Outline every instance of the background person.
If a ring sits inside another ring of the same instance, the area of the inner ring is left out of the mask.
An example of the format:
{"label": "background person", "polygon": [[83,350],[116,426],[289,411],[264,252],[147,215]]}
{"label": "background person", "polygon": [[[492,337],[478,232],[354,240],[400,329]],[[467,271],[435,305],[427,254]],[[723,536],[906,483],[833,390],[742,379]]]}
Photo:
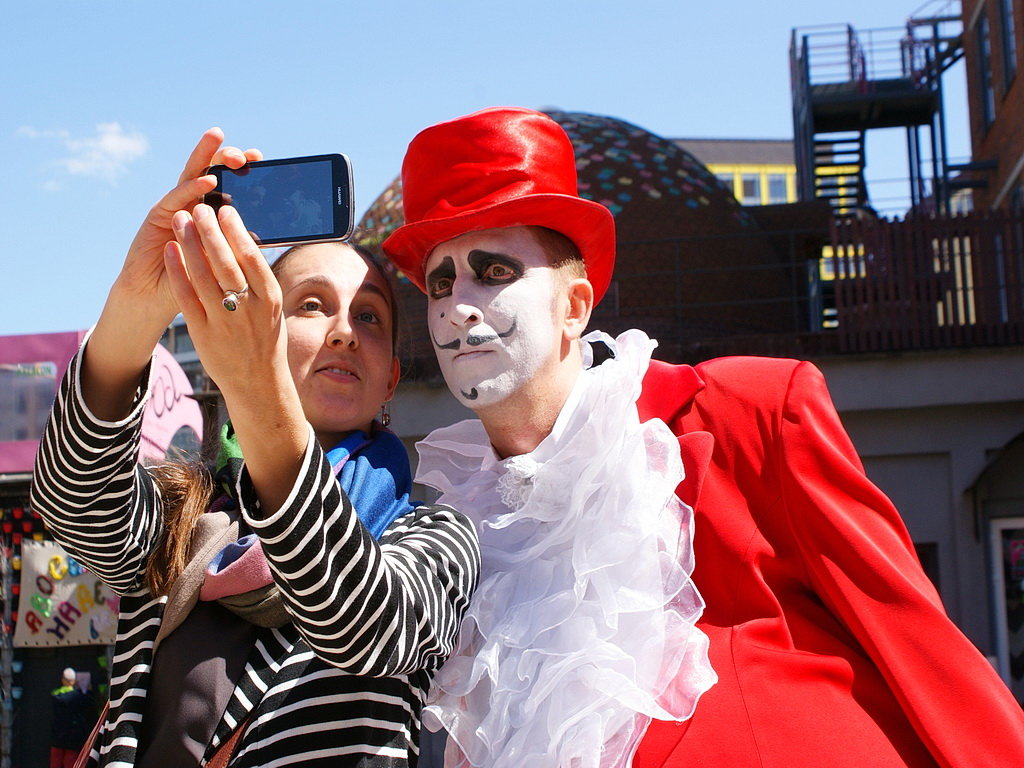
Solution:
{"label": "background person", "polygon": [[[394,303],[387,280],[370,258],[341,243],[292,248],[271,271],[233,209],[193,205],[215,182],[203,170],[217,161],[237,166],[260,155],[220,146],[221,132],[211,129],[196,146],[177,187],[154,206],[134,241],[98,322],[69,367],[40,446],[31,499],[61,545],[122,596],[108,713],[89,765],[197,766],[228,751],[233,766],[366,764],[403,766],[415,762],[420,707],[433,669],[446,658],[476,578],[478,551],[472,528],[459,512],[440,506],[416,507],[409,501],[410,473],[402,442],[374,420],[398,384],[398,362],[394,355]],[[180,306],[204,366],[220,387],[230,415],[214,466],[170,464],[148,469],[136,464],[151,352]]]}
{"label": "background person", "polygon": [[71,768],[75,761],[93,726],[97,714],[95,702],[88,685],[79,686],[75,669],[68,667],[62,673],[61,685],[51,693],[53,717],[51,731],[50,768]]}

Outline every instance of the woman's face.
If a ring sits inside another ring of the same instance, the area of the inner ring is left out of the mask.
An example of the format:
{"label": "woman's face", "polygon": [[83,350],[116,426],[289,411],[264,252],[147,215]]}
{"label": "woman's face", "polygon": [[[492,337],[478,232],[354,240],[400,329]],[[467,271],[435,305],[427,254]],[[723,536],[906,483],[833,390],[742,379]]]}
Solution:
{"label": "woman's face", "polygon": [[289,366],[307,419],[325,449],[330,449],[349,432],[359,429],[369,432],[373,420],[384,402],[392,397],[399,375],[399,365],[393,351],[391,294],[384,278],[349,246],[337,242],[306,246],[288,255],[276,274],[282,290],[284,316],[287,330]]}

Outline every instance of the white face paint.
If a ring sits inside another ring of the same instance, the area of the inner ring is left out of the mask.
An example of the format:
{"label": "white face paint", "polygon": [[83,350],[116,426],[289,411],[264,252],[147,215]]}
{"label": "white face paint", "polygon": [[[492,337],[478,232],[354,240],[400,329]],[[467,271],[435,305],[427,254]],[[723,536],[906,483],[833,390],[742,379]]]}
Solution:
{"label": "white face paint", "polygon": [[546,363],[557,360],[561,341],[561,327],[556,325],[554,312],[558,281],[545,253],[527,228],[519,227],[469,233],[437,246],[425,264],[428,299],[428,325],[439,364],[449,388],[462,403],[475,411],[499,403],[533,380]]}

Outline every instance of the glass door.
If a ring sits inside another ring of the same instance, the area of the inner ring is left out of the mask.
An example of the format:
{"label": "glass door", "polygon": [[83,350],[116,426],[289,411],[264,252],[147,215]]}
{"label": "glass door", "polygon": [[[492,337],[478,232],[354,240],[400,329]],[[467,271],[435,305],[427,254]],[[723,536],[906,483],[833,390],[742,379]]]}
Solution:
{"label": "glass door", "polygon": [[1018,701],[1024,704],[1024,517],[994,518],[990,519],[992,566],[992,580],[995,610],[997,667],[999,674],[1007,684]]}

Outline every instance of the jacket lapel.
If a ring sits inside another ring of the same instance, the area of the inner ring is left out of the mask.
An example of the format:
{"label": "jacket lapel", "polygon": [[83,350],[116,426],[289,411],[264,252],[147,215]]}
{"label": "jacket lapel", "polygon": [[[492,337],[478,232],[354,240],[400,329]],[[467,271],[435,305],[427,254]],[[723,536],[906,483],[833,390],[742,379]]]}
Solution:
{"label": "jacket lapel", "polygon": [[[262,701],[268,689],[282,681],[280,676],[285,663],[294,657],[296,644],[303,643],[296,627],[290,623],[280,628],[265,628],[260,631],[247,662],[217,726],[206,752],[206,759],[210,758],[216,750],[230,738],[239,724],[248,721]],[[298,674],[296,667],[291,674]]]}
{"label": "jacket lapel", "polygon": [[705,384],[693,367],[685,365],[673,365],[656,360],[652,360],[643,381],[642,391],[637,403],[641,422],[656,418],[663,420],[678,437],[685,475],[684,479],[677,488],[676,495],[692,508],[696,508],[704,478],[712,456],[714,440],[710,432],[702,431],[682,432],[681,417],[697,394],[704,389]]}
{"label": "jacket lapel", "polygon": [[641,421],[646,421],[652,418],[659,418],[671,425],[689,405],[698,392],[704,389],[705,384],[693,367],[686,365],[674,365],[652,359],[643,380],[642,391],[637,403]]}

